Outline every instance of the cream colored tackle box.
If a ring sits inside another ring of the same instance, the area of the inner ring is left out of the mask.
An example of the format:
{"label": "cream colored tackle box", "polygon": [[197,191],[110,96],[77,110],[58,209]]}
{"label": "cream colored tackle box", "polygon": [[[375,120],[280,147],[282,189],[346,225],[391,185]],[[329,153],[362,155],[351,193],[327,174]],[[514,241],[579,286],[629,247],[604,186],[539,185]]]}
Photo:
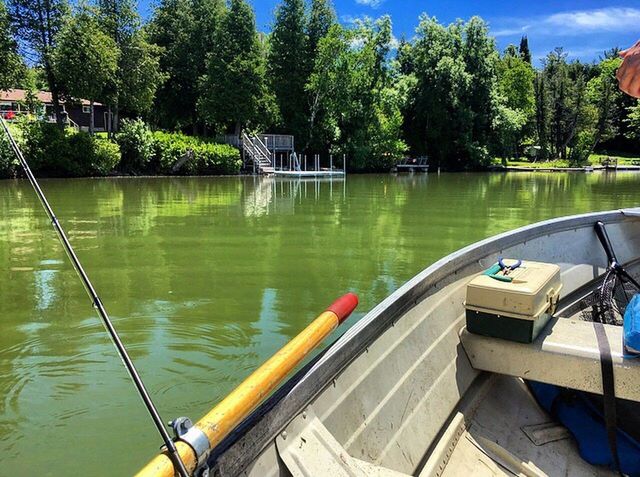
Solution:
{"label": "cream colored tackle box", "polygon": [[[553,313],[558,302],[562,286],[559,265],[523,260],[520,266],[511,271],[498,271],[492,278],[490,269],[484,274],[477,276],[468,284],[465,303],[467,330],[472,333],[526,343],[532,342],[544,327]],[[503,260],[504,265],[513,266],[517,261],[515,260]],[[511,282],[503,281],[505,276],[511,278]]]}

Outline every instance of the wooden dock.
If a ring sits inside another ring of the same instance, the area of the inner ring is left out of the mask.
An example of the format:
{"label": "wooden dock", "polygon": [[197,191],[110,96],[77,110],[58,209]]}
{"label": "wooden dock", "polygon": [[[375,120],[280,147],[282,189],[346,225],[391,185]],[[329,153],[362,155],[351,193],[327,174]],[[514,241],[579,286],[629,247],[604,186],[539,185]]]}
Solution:
{"label": "wooden dock", "polygon": [[276,170],[272,172],[273,176],[277,177],[281,177],[314,178],[337,177],[344,177],[346,173],[342,170],[309,170],[305,171],[289,170]]}

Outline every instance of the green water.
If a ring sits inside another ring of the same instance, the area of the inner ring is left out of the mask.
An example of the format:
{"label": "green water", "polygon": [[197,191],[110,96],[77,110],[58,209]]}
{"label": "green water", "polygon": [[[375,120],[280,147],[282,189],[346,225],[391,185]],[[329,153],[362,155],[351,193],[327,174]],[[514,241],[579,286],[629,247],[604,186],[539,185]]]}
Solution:
{"label": "green water", "polygon": [[[524,224],[567,214],[640,205],[640,174],[457,174],[349,176],[345,182],[304,182],[251,178],[194,178],[47,180],[41,183],[103,300],[165,420],[182,414],[197,419],[247,374],[305,326],[337,296],[354,290],[362,301],[347,327],[408,279],[440,257],[474,241]],[[147,415],[28,183],[0,180],[0,475],[129,475],[156,453],[160,442]]]}

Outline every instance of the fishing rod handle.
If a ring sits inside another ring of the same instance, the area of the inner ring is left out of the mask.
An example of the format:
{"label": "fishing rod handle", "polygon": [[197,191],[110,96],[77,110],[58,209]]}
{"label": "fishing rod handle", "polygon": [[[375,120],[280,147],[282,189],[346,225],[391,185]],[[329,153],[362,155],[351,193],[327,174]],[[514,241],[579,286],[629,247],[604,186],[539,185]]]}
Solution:
{"label": "fishing rod handle", "polygon": [[613,264],[619,264],[604,224],[602,221],[597,221],[594,225],[595,232],[607,256],[608,261],[610,266]]}

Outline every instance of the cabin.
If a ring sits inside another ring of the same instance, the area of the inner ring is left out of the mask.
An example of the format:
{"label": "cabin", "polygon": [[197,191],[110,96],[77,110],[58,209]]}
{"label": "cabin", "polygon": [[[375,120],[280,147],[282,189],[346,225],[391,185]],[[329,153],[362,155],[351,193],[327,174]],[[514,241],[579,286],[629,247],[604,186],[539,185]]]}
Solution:
{"label": "cabin", "polygon": [[[52,97],[51,93],[47,91],[36,91],[36,98],[43,106],[42,111],[29,111],[26,103],[28,91],[23,89],[10,89],[8,90],[0,91],[0,113],[4,119],[10,121],[14,120],[21,115],[30,114],[34,114],[44,119],[49,122],[55,122]],[[90,128],[91,113],[89,100],[81,99],[73,101],[61,99],[60,103],[68,121],[70,126],[87,132]],[[94,131],[106,131],[109,123],[109,112],[105,105],[94,101]]]}

